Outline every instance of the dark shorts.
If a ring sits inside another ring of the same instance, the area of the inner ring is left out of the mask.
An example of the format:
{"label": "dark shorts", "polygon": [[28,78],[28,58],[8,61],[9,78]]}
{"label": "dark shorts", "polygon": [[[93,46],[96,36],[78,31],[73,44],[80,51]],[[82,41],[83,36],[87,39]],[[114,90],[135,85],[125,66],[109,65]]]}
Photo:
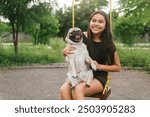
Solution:
{"label": "dark shorts", "polygon": [[104,88],[105,86],[105,85],[107,81],[107,75],[109,74],[100,74],[98,75],[94,74],[94,78],[98,80],[102,85]]}

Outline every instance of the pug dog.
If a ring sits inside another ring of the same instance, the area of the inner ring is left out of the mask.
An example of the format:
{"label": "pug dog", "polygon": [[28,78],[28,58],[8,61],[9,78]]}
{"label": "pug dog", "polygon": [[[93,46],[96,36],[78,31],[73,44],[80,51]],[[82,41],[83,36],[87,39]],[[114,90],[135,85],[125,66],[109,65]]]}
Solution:
{"label": "pug dog", "polygon": [[95,70],[96,70],[96,66],[92,60],[89,56],[88,51],[86,46],[83,42],[83,34],[80,28],[74,27],[76,28],[70,28],[67,34],[65,39],[68,45],[70,45],[76,49],[73,50],[73,54],[69,54],[65,59],[68,64],[67,81],[69,81],[73,89],[79,83],[84,81],[86,83],[86,87],[90,87],[90,82],[91,82],[93,78],[93,74],[92,69]]}

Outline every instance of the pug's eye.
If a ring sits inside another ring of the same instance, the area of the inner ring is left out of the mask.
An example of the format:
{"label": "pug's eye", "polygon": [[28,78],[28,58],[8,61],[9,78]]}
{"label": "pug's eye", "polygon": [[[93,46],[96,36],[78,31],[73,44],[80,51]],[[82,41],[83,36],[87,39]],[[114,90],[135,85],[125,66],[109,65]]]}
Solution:
{"label": "pug's eye", "polygon": [[74,34],[69,34],[69,39],[74,39],[75,38]]}

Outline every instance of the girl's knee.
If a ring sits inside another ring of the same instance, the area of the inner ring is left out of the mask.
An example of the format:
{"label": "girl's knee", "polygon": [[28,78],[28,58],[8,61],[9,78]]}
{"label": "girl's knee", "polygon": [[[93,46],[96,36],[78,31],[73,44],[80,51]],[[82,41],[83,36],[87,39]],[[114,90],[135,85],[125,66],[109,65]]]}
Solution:
{"label": "girl's knee", "polygon": [[73,98],[76,100],[80,99],[84,99],[84,95],[85,93],[84,88],[86,88],[82,85],[77,85],[72,93],[73,93]]}
{"label": "girl's knee", "polygon": [[84,86],[82,85],[78,85],[75,87],[75,91],[74,92],[76,93],[85,91],[84,90]]}
{"label": "girl's knee", "polygon": [[65,82],[60,88],[60,93],[66,92],[69,88],[67,84]]}
{"label": "girl's knee", "polygon": [[60,95],[61,99],[65,99],[68,100],[72,99],[71,90],[71,88],[69,84],[67,83],[65,83],[61,86],[60,91]]}
{"label": "girl's knee", "polygon": [[60,88],[60,94],[63,93],[64,89],[64,88],[63,84]]}

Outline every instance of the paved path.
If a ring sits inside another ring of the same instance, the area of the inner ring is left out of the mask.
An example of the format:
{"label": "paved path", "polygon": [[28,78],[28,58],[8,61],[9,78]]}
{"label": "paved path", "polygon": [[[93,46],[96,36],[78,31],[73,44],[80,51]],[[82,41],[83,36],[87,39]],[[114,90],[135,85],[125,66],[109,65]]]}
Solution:
{"label": "paved path", "polygon": [[[14,100],[56,100],[60,99],[59,94],[59,89],[60,87],[65,81],[66,76],[67,68],[62,66],[61,67],[56,65],[53,68],[53,64],[49,66],[43,67],[32,67],[12,69],[0,69],[0,99],[9,100],[13,99]],[[140,100],[145,100],[150,99],[150,75],[143,71],[131,70],[122,70],[121,72],[117,73],[110,73],[111,77],[111,81],[110,85],[112,88],[112,92],[108,99],[115,100],[127,100],[131,99]]]}

